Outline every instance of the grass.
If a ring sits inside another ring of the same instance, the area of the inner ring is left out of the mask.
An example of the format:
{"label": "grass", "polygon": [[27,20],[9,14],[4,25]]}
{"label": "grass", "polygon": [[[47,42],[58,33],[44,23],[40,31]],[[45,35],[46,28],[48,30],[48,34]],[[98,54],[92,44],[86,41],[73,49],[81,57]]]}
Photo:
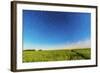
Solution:
{"label": "grass", "polygon": [[39,51],[33,50],[23,50],[23,62],[38,62],[53,61],[57,61],[72,60],[86,60],[91,58],[91,49],[89,48],[86,48],[82,49],[73,49],[69,50],[71,49],[67,50],[63,49],[65,50],[37,50]]}

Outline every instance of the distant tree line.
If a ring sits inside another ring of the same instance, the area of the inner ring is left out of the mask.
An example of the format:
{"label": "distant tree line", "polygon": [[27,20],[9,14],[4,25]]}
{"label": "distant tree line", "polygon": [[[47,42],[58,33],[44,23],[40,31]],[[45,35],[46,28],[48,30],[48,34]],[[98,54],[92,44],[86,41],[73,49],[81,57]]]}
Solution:
{"label": "distant tree line", "polygon": [[37,50],[35,49],[29,49],[24,51],[42,51],[42,49]]}

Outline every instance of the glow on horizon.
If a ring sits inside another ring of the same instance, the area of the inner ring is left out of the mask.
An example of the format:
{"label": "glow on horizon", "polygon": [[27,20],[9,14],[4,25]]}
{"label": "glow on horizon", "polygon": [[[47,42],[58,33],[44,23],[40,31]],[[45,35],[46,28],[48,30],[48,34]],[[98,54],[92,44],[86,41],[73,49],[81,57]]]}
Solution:
{"label": "glow on horizon", "polygon": [[42,45],[30,44],[28,45],[27,43],[27,48],[24,48],[23,46],[24,50],[30,50],[34,49],[39,50],[39,49],[46,50],[53,50],[66,49],[76,49],[81,48],[79,49],[84,48],[91,48],[91,40],[90,39],[86,39],[81,41],[70,43],[61,44],[51,45],[53,46],[49,45],[44,45],[40,44]]}

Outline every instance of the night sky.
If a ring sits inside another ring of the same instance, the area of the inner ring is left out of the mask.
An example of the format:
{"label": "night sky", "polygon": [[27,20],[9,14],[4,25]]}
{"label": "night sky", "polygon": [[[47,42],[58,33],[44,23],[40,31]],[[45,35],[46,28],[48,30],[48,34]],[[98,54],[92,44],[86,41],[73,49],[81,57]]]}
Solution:
{"label": "night sky", "polygon": [[64,12],[48,11],[41,11],[27,10],[23,10],[23,40],[24,48],[29,49],[33,48],[37,48],[47,46],[49,49],[52,46],[59,44],[71,43],[81,41],[88,39],[90,39],[91,35],[91,19],[90,21],[91,16],[90,13],[86,13],[72,12]]}

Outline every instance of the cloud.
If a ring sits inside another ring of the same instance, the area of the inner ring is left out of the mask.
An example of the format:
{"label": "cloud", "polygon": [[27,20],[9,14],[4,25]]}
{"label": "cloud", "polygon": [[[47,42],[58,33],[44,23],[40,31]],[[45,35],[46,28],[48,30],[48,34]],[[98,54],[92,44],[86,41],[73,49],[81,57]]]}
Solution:
{"label": "cloud", "polygon": [[84,40],[72,43],[68,44],[66,44],[65,49],[66,49],[69,48],[67,49],[74,48],[72,49],[77,48],[91,48],[91,40],[89,39],[85,39],[87,40]]}

